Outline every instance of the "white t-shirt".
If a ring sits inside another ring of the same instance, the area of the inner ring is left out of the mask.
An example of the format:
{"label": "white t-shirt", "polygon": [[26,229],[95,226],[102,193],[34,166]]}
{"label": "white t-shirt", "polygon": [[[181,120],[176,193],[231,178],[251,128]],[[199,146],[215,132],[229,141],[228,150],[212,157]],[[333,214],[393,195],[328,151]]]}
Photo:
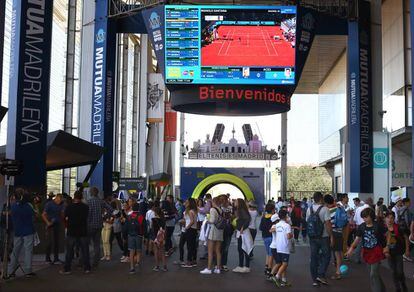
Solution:
{"label": "white t-shirt", "polygon": [[356,211],[355,209],[354,221],[357,226],[358,226],[365,222],[361,216],[361,212],[365,209],[370,207],[369,206],[368,204],[364,204],[364,205],[357,207]]}
{"label": "white t-shirt", "polygon": [[278,253],[290,254],[289,245],[289,241],[288,236],[291,232],[291,227],[288,223],[283,220],[280,221],[280,222],[276,224],[276,248]]}
{"label": "white t-shirt", "polygon": [[[272,241],[270,245],[270,248],[275,249],[276,249],[277,245],[276,241],[277,239],[277,232],[275,231],[273,232],[272,233]],[[271,229],[275,229],[276,228],[276,224],[274,224]]]}
{"label": "white t-shirt", "polygon": [[392,209],[393,214],[394,212],[395,219],[395,223],[398,224],[398,221],[399,209],[401,209],[396,206],[395,205]]}
{"label": "white t-shirt", "polygon": [[155,218],[155,212],[151,209],[146,212],[146,214],[145,219],[150,230],[151,227],[152,229],[152,219]]}
{"label": "white t-shirt", "polygon": [[251,218],[248,228],[251,229],[257,229],[256,222],[257,218],[259,215],[257,210],[249,210],[249,211]]}

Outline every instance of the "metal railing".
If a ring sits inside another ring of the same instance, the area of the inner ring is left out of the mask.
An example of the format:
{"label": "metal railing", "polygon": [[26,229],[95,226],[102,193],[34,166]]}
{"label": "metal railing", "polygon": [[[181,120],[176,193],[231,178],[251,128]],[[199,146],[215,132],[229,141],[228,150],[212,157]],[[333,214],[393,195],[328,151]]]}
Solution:
{"label": "metal railing", "polygon": [[123,17],[131,15],[143,9],[160,4],[201,4],[205,5],[222,4],[246,5],[250,4],[269,5],[296,5],[299,1],[302,6],[313,9],[325,14],[343,18],[347,18],[353,15],[352,11],[354,11],[356,0],[300,0],[302,1],[294,0],[282,0],[278,1],[272,0],[218,0],[214,1],[210,0],[110,0],[110,17]]}

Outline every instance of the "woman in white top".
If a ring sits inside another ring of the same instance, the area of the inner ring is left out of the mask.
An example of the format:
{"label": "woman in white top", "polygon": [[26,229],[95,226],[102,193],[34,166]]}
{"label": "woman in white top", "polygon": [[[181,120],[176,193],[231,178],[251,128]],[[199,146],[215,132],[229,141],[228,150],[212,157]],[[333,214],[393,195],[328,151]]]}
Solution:
{"label": "woman in white top", "polygon": [[[258,211],[257,210],[257,206],[254,201],[250,201],[248,204],[249,209],[249,213],[251,217],[251,219],[249,225],[249,229],[254,243],[256,235],[257,235],[257,218],[259,215]],[[253,251],[250,255],[250,257],[253,257]]]}
{"label": "woman in white top", "polygon": [[[223,217],[222,211],[220,207],[220,199],[217,197],[215,197],[212,202],[212,208],[210,209],[210,213],[208,217],[208,221],[210,225],[210,231],[208,237],[208,267],[199,272],[202,274],[213,274],[211,273],[220,274],[221,272],[221,246],[223,239],[223,229],[218,229],[215,224],[217,224]],[[216,256],[217,266],[213,269],[213,261],[214,253]]]}
{"label": "woman in white top", "polygon": [[[182,232],[184,236],[185,240],[187,244],[187,263],[182,265],[182,267],[188,268],[197,266],[196,260],[197,258],[197,207],[195,199],[189,198],[185,203],[184,222]],[[180,255],[181,258],[181,252]]]}

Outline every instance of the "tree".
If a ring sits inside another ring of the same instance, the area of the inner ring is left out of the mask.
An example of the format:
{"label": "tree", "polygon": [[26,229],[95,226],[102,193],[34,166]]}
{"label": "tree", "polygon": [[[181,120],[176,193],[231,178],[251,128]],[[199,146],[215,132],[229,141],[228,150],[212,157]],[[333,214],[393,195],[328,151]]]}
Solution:
{"label": "tree", "polygon": [[311,166],[302,166],[298,167],[288,167],[287,182],[287,191],[311,191],[332,192],[332,180],[326,169],[320,167],[314,168]]}

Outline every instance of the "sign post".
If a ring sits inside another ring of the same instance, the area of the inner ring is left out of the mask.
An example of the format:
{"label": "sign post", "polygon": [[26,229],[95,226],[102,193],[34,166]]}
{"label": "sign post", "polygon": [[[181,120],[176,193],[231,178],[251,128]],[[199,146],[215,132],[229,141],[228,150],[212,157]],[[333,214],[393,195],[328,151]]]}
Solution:
{"label": "sign post", "polygon": [[92,111],[91,122],[91,142],[106,149],[101,159],[98,163],[91,177],[91,186],[96,186],[104,193],[111,193],[112,189],[112,179],[114,148],[113,141],[114,128],[113,124],[114,108],[115,70],[116,54],[116,27],[112,20],[108,19],[109,0],[96,0],[95,17],[95,35],[93,67]]}
{"label": "sign post", "polygon": [[7,135],[6,158],[21,161],[24,168],[23,173],[15,178],[14,186],[22,186],[34,191],[45,191],[46,185],[46,155],[49,112],[50,67],[51,59],[52,23],[53,11],[53,1],[14,0],[13,5],[13,12],[11,48],[10,81],[8,127]]}

